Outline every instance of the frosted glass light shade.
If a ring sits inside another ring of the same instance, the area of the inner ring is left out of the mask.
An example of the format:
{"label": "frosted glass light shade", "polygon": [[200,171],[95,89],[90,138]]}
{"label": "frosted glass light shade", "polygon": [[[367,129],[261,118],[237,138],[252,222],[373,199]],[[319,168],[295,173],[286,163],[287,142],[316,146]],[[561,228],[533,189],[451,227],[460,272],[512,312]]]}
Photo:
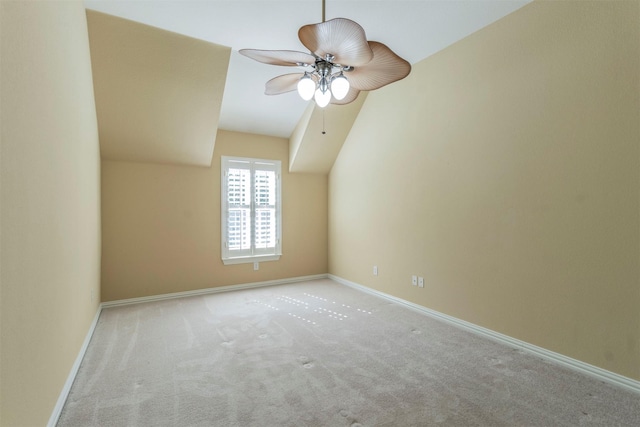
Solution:
{"label": "frosted glass light shade", "polygon": [[349,81],[347,79],[344,75],[340,74],[340,75],[334,78],[331,82],[331,91],[333,95],[336,100],[342,100],[346,96],[349,91],[350,87]]}
{"label": "frosted glass light shade", "polygon": [[331,93],[328,89],[324,93],[319,89],[317,89],[314,96],[316,104],[320,107],[322,108],[326,107],[329,103],[331,98]]}
{"label": "frosted glass light shade", "polygon": [[314,92],[316,88],[315,81],[306,73],[299,81],[297,85],[297,89],[299,94],[301,98],[307,101],[314,97]]}

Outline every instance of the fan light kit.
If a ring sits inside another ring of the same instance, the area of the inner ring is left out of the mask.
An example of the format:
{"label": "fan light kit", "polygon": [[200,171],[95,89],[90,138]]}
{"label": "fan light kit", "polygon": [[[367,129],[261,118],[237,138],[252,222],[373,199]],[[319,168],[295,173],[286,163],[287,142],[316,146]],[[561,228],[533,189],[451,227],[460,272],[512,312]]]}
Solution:
{"label": "fan light kit", "polygon": [[257,61],[272,65],[302,67],[306,69],[303,73],[284,74],[267,81],[264,94],[275,95],[297,90],[300,96],[305,100],[315,99],[316,104],[323,108],[329,104],[347,104],[354,101],[361,91],[371,91],[404,78],[411,72],[411,65],[382,43],[367,40],[363,27],[351,20],[339,17],[325,22],[325,0],[322,1],[322,23],[301,26],[298,33],[300,41],[311,53],[286,50],[273,50],[243,49],[238,52]]}

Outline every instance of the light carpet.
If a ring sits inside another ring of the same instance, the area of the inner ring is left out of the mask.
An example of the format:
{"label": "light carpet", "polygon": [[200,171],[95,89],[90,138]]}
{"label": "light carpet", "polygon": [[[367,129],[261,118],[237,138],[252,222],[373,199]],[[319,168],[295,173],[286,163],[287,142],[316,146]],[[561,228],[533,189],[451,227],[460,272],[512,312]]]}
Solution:
{"label": "light carpet", "polygon": [[62,426],[477,426],[640,426],[640,396],[434,319],[394,303],[327,280],[314,281],[109,308],[104,309],[57,425]]}

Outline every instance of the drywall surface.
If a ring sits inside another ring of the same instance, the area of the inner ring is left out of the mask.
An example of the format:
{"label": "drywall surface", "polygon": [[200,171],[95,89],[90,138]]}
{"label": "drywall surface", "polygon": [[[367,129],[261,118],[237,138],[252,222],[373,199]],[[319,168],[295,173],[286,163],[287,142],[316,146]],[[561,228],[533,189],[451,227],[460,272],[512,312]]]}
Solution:
{"label": "drywall surface", "polygon": [[[640,376],[640,213],[639,208],[640,14],[638,2],[595,2],[534,2],[414,66],[409,78],[370,94],[333,167],[329,180],[329,273],[637,380]],[[424,276],[425,288],[411,286],[411,275]],[[378,265],[379,275],[373,277],[372,266]]]}
{"label": "drywall surface", "polygon": [[[320,174],[292,174],[288,172],[289,143],[287,139],[224,131],[218,131],[211,168],[110,161],[102,161],[102,209],[103,229],[102,289],[103,301],[108,301],[239,284],[327,273],[327,176]],[[253,264],[225,265],[221,262],[220,167],[222,155],[282,160],[282,186],[283,254],[279,261],[259,263],[259,271],[254,271]]]}
{"label": "drywall surface", "polygon": [[218,45],[102,13],[88,10],[87,15],[101,153],[101,159],[206,166],[210,166],[224,89],[231,48]]}
{"label": "drywall surface", "polygon": [[26,426],[45,425],[49,419],[98,308],[100,291],[100,158],[85,11],[81,1],[49,2],[4,2],[0,3],[1,25],[1,235],[1,311],[0,424],[8,426]]}

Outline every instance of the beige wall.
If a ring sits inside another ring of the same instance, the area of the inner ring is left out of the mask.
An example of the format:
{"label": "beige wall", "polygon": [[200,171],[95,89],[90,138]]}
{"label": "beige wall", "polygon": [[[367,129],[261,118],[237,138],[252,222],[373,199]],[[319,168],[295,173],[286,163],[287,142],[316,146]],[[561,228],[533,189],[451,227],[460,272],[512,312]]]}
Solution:
{"label": "beige wall", "polygon": [[[107,301],[238,284],[327,273],[327,175],[288,173],[289,146],[286,139],[223,131],[218,131],[211,168],[109,161],[102,161],[102,229],[103,233],[102,300]],[[283,234],[283,255],[279,261],[260,263],[259,271],[253,271],[253,264],[223,265],[220,256],[220,155],[275,159],[282,160]]]}
{"label": "beige wall", "polygon": [[230,48],[88,9],[87,16],[100,144],[101,158],[110,160],[180,164],[185,165],[210,166],[231,52]]}
{"label": "beige wall", "polygon": [[[638,1],[626,2],[535,2],[416,65],[407,79],[370,94],[332,170],[329,181],[329,267],[330,273],[640,381],[640,213],[639,209],[640,13]],[[425,289],[411,286],[411,274],[425,276]],[[379,266],[379,277],[372,276],[372,265]]]}
{"label": "beige wall", "polygon": [[47,423],[98,308],[100,288],[100,245],[99,152],[85,12],[81,1],[49,2],[2,2],[0,6],[1,22],[1,257],[1,309],[0,426],[41,426]]}

